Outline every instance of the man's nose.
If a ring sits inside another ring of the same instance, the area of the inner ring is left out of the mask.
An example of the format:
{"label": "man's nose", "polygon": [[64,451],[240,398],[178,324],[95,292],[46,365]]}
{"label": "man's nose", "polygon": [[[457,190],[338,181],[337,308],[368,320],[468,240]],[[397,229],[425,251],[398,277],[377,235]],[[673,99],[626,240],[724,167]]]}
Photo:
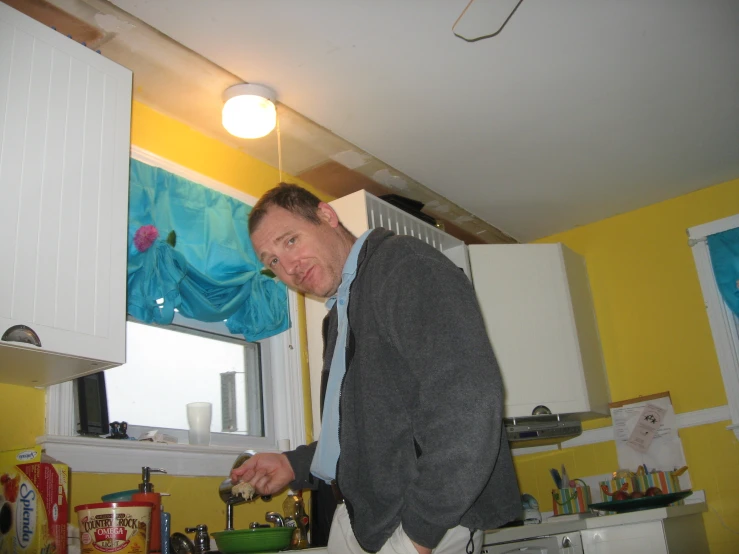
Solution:
{"label": "man's nose", "polygon": [[285,272],[289,275],[293,275],[299,272],[300,268],[300,263],[298,259],[290,257],[285,257],[283,256],[282,260],[282,264],[285,269]]}

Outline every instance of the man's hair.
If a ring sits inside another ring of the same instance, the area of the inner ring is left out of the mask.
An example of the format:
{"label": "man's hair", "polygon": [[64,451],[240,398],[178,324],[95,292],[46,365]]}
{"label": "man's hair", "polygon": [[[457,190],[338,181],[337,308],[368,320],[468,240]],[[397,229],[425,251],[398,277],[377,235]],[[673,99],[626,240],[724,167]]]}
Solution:
{"label": "man's hair", "polygon": [[248,226],[249,233],[252,234],[257,228],[268,211],[273,206],[278,206],[315,224],[320,224],[320,219],[317,213],[320,199],[307,190],[297,185],[284,182],[266,192],[257,202],[249,215]]}

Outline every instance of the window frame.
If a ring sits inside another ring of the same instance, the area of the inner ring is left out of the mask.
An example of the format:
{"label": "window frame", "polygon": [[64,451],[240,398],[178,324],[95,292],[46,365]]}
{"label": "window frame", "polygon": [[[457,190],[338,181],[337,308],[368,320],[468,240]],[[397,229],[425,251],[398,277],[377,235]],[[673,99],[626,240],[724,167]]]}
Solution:
{"label": "window frame", "polygon": [[[260,373],[260,403],[264,438],[273,435],[273,428],[266,412],[265,397],[271,397],[272,392],[271,377],[273,360],[270,352],[274,346],[269,339],[251,343],[246,342],[243,336],[230,333],[224,322],[204,322],[184,317],[175,310],[173,321],[171,325],[161,326],[150,324],[153,326],[178,332],[195,335],[213,340],[223,337],[225,341],[234,344],[249,345],[258,344],[259,349]],[[140,436],[145,432],[155,429],[167,434],[186,441],[188,436],[187,429],[173,429],[161,427],[133,425],[128,423],[128,435],[134,437]],[[211,445],[216,446],[241,446],[246,437],[239,433],[227,433],[215,431],[211,433]],[[129,315],[126,319],[131,322],[148,325]],[[248,396],[256,391],[247,391]],[[258,438],[255,434],[252,438]]]}
{"label": "window frame", "polygon": [[739,227],[739,214],[693,227],[688,229],[689,243],[694,259],[703,295],[727,397],[732,424],[727,427],[739,438],[739,330],[737,320],[724,301],[719,290],[713,270],[707,239],[710,235]]}
{"label": "window frame", "polygon": [[[226,476],[238,454],[246,450],[275,452],[305,444],[307,438],[305,420],[300,336],[297,328],[299,295],[288,289],[289,318],[292,324],[287,331],[260,342],[263,363],[262,382],[263,387],[264,437],[237,436],[232,444],[197,446],[186,444],[160,444],[77,436],[73,380],[46,388],[45,436],[36,438],[47,454],[67,464],[76,472],[115,473],[140,473],[142,466],[160,467],[166,469],[169,474],[193,476]],[[228,195],[253,206],[257,199],[203,175],[133,145],[130,152],[132,158],[160,168]],[[223,322],[215,323],[195,322],[176,314],[173,324],[234,338]]]}

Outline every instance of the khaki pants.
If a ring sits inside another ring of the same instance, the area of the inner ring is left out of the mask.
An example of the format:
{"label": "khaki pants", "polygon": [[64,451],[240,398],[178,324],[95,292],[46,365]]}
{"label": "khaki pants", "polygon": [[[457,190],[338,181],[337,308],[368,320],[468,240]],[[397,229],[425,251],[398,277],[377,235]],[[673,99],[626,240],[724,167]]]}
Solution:
{"label": "khaki pants", "polygon": [[[347,510],[345,504],[340,504],[337,508],[333,518],[328,543],[328,554],[366,554],[365,550],[360,547],[352,531]],[[470,535],[470,530],[461,526],[448,530],[437,547],[432,550],[433,554],[465,554]],[[410,539],[405,533],[400,525],[377,554],[418,554]],[[483,532],[479,529],[473,536],[474,548],[474,553],[479,554],[482,548]]]}

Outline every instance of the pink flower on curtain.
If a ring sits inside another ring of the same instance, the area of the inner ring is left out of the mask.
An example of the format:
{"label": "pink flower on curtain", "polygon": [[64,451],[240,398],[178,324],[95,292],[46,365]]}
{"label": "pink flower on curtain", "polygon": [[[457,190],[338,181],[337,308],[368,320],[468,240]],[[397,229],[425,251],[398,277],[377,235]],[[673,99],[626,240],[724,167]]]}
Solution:
{"label": "pink flower on curtain", "polygon": [[137,230],[133,240],[135,246],[139,252],[143,252],[150,248],[160,234],[154,225],[144,225]]}

